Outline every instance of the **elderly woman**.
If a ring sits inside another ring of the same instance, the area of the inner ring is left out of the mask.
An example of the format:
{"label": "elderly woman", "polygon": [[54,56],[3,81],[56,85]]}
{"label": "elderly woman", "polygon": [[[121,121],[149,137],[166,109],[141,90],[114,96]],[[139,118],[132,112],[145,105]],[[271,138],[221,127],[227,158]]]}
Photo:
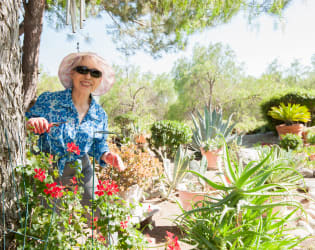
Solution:
{"label": "elderly woman", "polygon": [[[101,57],[94,53],[87,52],[85,53],[72,53],[64,58],[59,67],[58,77],[65,88],[65,90],[57,92],[46,92],[40,95],[35,104],[25,116],[30,119],[27,122],[27,128],[32,129],[35,133],[40,134],[39,145],[42,151],[50,153],[57,156],[57,163],[62,183],[67,183],[75,174],[76,169],[70,166],[75,165],[80,166],[83,176],[84,193],[82,203],[86,206],[92,198],[93,176],[93,170],[88,156],[94,156],[102,167],[109,163],[123,172],[124,166],[118,155],[110,152],[106,140],[108,135],[99,131],[107,131],[108,120],[105,112],[100,105],[98,105],[92,95],[103,95],[110,89],[114,82],[114,73],[111,67]],[[69,153],[69,145],[73,145],[72,143],[76,144],[75,153]],[[94,187],[97,182],[96,176],[94,176]],[[76,162],[80,164],[72,164]]]}

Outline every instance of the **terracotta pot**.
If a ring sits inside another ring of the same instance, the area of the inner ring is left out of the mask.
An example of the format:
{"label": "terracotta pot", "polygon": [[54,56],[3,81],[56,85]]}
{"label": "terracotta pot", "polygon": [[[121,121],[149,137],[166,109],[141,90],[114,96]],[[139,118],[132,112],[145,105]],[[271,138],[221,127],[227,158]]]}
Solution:
{"label": "terracotta pot", "polygon": [[315,161],[315,154],[313,154],[309,156],[309,158],[311,161]]}
{"label": "terracotta pot", "polygon": [[145,135],[141,134],[136,136],[135,137],[135,142],[139,144],[143,144],[147,142],[146,141]]}
{"label": "terracotta pot", "polygon": [[[202,200],[204,200],[204,195],[207,193],[201,192],[193,192],[181,190],[179,190],[179,199],[181,204],[184,209],[185,210],[187,211],[192,209],[192,204]],[[200,205],[201,207],[201,204]]]}
{"label": "terracotta pot", "polygon": [[218,169],[218,167],[221,161],[222,149],[223,148],[218,149],[214,151],[205,151],[201,148],[200,148],[202,155],[204,155],[206,157],[208,165],[208,170],[214,170]]}
{"label": "terracotta pot", "polygon": [[280,140],[286,134],[290,133],[292,134],[296,134],[302,137],[302,133],[304,128],[304,125],[302,124],[298,124],[288,125],[290,126],[283,124],[276,126],[276,129],[278,133],[279,137],[280,135]]}

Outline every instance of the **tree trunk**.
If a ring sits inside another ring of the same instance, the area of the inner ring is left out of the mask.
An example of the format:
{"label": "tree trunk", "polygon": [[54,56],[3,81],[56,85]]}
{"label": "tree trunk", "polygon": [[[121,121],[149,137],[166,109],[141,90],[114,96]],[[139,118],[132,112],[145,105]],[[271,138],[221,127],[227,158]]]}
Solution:
{"label": "tree trunk", "polygon": [[40,40],[42,31],[43,21],[43,16],[45,8],[45,0],[38,0],[28,1],[28,3],[24,0],[23,3],[25,12],[24,23],[24,35],[23,48],[22,67],[23,77],[24,105],[26,109],[28,109],[33,99],[35,98],[36,94],[38,78],[38,71]]}
{"label": "tree trunk", "polygon": [[[0,193],[1,197],[0,202],[1,211],[0,226],[0,249],[8,249],[12,239],[12,234],[5,234],[5,239],[6,245],[4,248],[4,229],[11,229],[15,230],[18,224],[18,213],[16,197],[17,193],[13,180],[12,170],[17,164],[22,164],[24,155],[24,114],[22,90],[22,77],[20,57],[19,32],[19,1],[1,0],[0,5],[0,96]],[[5,226],[3,219],[3,211],[5,211]],[[18,183],[17,179],[14,180]]]}

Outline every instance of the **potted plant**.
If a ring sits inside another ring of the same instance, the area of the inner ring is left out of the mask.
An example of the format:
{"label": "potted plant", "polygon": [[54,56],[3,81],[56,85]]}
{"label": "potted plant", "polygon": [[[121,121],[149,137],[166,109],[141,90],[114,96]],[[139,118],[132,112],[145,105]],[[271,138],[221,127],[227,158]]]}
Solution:
{"label": "potted plant", "polygon": [[[203,179],[191,173],[186,174],[191,178],[184,178],[182,182],[178,185],[178,189],[179,199],[181,205],[185,211],[191,210],[193,205],[200,201],[204,200],[204,199],[208,193],[214,190],[211,186],[207,185]],[[189,171],[195,171],[203,176],[206,174],[207,166],[207,162],[206,157],[202,157],[201,161],[194,160],[190,162],[189,167]]]}
{"label": "potted plant", "polygon": [[[203,147],[213,148],[217,148],[216,151],[223,145],[219,142],[219,138],[225,140],[229,144],[235,141],[240,145],[243,137],[237,134],[232,134],[232,131],[236,124],[235,122],[231,124],[232,116],[231,114],[226,122],[223,119],[222,109],[215,110],[211,107],[204,106],[204,116],[198,110],[196,118],[192,113],[192,118],[194,126],[192,130],[193,134],[192,139],[192,143],[191,145],[194,150],[202,153]],[[213,168],[214,164],[211,162],[209,168]],[[213,154],[218,156],[218,153]],[[220,160],[220,157],[215,158]],[[208,151],[207,149],[203,151]]]}
{"label": "potted plant", "polygon": [[141,129],[139,125],[132,125],[133,134],[133,138],[135,143],[138,144],[142,145],[146,143],[146,137],[145,133],[141,131]]}
{"label": "potted plant", "polygon": [[220,163],[221,157],[222,155],[223,139],[218,136],[217,137],[210,139],[202,143],[200,148],[202,155],[206,157],[208,166],[208,170],[217,169]]}
{"label": "potted plant", "polygon": [[276,129],[280,137],[281,140],[283,136],[284,135],[288,133],[295,134],[302,136],[302,131],[303,133],[304,125],[300,122],[305,123],[309,121],[310,121],[311,115],[307,107],[306,106],[302,106],[299,104],[293,104],[289,103],[286,105],[283,103],[279,103],[281,104],[277,107],[272,107],[268,114],[270,116],[274,119],[283,121],[285,123],[276,126]]}

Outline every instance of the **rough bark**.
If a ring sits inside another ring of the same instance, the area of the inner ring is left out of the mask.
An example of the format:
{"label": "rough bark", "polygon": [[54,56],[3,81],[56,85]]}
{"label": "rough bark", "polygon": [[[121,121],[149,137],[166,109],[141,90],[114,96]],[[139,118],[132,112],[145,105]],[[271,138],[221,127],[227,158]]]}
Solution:
{"label": "rough bark", "polygon": [[[22,78],[20,58],[19,31],[19,25],[18,21],[19,13],[19,1],[5,0],[1,0],[0,3],[0,90],[0,193],[1,197],[0,202],[1,207],[0,230],[0,249],[7,249],[12,239],[12,234],[5,234],[6,247],[3,246],[4,232],[4,228],[16,229],[18,218],[16,195],[16,191],[13,184],[13,177],[11,167],[13,168],[23,162],[24,150],[24,117],[22,91]],[[3,219],[3,208],[5,212],[5,226]],[[1,201],[4,197],[4,202]]]}
{"label": "rough bark", "polygon": [[23,52],[22,63],[23,81],[24,101],[24,105],[27,110],[34,98],[35,98],[37,86],[39,69],[38,65],[39,61],[39,52],[41,35],[42,31],[43,21],[43,16],[45,8],[45,0],[27,1],[29,2],[23,1],[25,14],[23,27],[24,29]]}

